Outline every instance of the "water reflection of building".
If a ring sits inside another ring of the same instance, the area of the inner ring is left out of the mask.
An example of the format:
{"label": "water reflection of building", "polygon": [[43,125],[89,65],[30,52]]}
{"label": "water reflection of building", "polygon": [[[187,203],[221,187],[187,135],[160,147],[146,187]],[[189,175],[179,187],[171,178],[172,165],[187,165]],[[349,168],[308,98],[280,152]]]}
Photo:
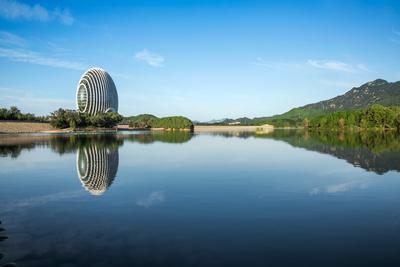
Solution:
{"label": "water reflection of building", "polygon": [[118,169],[119,159],[118,149],[112,149],[104,147],[98,146],[91,146],[78,149],[77,158],[77,172],[82,184],[87,191],[94,195],[100,195],[104,193],[112,183],[116,175]]}

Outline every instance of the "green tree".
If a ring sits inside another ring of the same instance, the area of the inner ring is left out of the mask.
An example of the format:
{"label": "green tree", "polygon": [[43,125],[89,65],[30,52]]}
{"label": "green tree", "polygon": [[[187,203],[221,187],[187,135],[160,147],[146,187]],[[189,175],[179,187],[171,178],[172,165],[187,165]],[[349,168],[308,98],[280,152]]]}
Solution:
{"label": "green tree", "polygon": [[11,106],[8,112],[8,119],[14,120],[18,119],[18,117],[21,113],[21,111],[15,106]]}

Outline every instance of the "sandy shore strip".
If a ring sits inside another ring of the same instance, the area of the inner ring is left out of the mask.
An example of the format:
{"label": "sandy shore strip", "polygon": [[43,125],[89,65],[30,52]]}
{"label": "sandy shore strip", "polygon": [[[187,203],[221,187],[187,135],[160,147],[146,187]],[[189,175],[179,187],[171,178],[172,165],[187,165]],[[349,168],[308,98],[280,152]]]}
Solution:
{"label": "sandy shore strip", "polygon": [[49,123],[31,122],[19,122],[1,121],[0,124],[0,133],[29,133],[46,132],[50,132],[55,130]]}
{"label": "sandy shore strip", "polygon": [[272,125],[264,124],[266,125],[254,126],[234,126],[214,125],[196,125],[194,128],[194,132],[239,132],[252,131],[250,132],[261,131],[268,132],[273,131],[274,127]]}
{"label": "sandy shore strip", "polygon": [[[71,129],[55,129],[48,123],[22,122],[12,122],[2,121],[0,124],[0,133],[12,133],[16,134],[21,133],[62,133],[75,132]],[[256,132],[254,131],[271,132],[275,128],[271,125],[265,124],[267,125],[255,126],[240,126],[208,125],[194,126],[194,132],[243,132],[247,131]],[[127,125],[118,125],[118,130],[133,130]],[[152,129],[145,129],[154,131],[159,130],[166,130],[162,128],[154,128]],[[95,130],[88,129],[87,132],[91,132]],[[134,129],[137,130],[145,130],[143,129]]]}

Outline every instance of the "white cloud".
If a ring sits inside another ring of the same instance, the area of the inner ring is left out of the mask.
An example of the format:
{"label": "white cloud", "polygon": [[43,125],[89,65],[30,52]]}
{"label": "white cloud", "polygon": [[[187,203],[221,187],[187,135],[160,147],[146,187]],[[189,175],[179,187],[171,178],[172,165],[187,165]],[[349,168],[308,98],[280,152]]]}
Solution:
{"label": "white cloud", "polygon": [[369,71],[369,69],[363,64],[358,64],[356,65],[357,69],[358,69],[362,71]]}
{"label": "white cloud", "polygon": [[25,45],[25,43],[26,43],[24,39],[16,35],[9,32],[4,31],[0,31],[0,45],[7,46],[16,46],[20,47]]}
{"label": "white cloud", "polygon": [[324,85],[333,86],[338,87],[336,88],[350,89],[354,87],[358,86],[358,85],[363,83],[363,81],[345,82],[347,81],[339,80],[340,81],[332,80],[320,80],[319,82]]}
{"label": "white cloud", "polygon": [[39,206],[42,206],[47,204],[51,202],[55,202],[65,200],[69,200],[73,198],[80,198],[84,196],[84,194],[82,190],[77,190],[79,191],[62,192],[46,195],[33,197],[16,201],[15,202],[5,203],[0,206],[3,212],[7,211],[9,212],[14,211],[17,209],[27,209]]}
{"label": "white cloud", "polygon": [[368,68],[363,64],[358,64],[354,65],[343,62],[332,60],[314,60],[310,59],[305,62],[281,62],[265,61],[262,57],[258,57],[254,63],[255,65],[272,69],[281,70],[296,70],[305,69],[309,67],[313,67],[314,68],[330,70],[348,72],[358,72],[362,71],[363,72],[368,71]]}
{"label": "white cloud", "polygon": [[136,53],[134,57],[135,59],[146,62],[149,65],[153,67],[162,67],[165,60],[163,56],[156,54],[151,52],[146,49],[144,49],[141,51]]}
{"label": "white cloud", "polygon": [[393,32],[394,37],[390,37],[389,40],[390,41],[397,44],[400,44],[400,32],[394,29],[392,29],[392,34]]}
{"label": "white cloud", "polygon": [[339,61],[331,60],[314,60],[310,59],[308,60],[307,61],[307,65],[308,65],[315,68],[323,69],[337,71],[349,72],[366,71],[368,70],[366,66],[362,64],[360,64],[354,65]]}
{"label": "white cloud", "polygon": [[45,22],[53,20],[57,20],[66,25],[71,25],[75,20],[68,9],[59,10],[58,8],[54,10],[49,10],[42,6],[38,4],[31,5],[23,3],[13,0],[0,0],[0,17],[10,20],[19,20],[38,21]]}
{"label": "white cloud", "polygon": [[156,204],[158,204],[164,202],[164,196],[163,192],[157,191],[153,191],[155,192],[152,192],[146,197],[142,199],[140,199],[135,203],[139,206],[143,206],[142,207],[148,208]]}
{"label": "white cloud", "polygon": [[[22,91],[9,88],[0,87],[0,91],[2,96],[0,99],[0,106],[7,107],[13,106],[17,106],[24,112],[28,112],[33,113],[36,115],[47,115],[51,112],[61,107],[66,108],[74,108],[75,102],[71,99],[63,99],[43,97],[34,97],[30,95],[23,93],[15,93]],[[9,94],[6,93],[9,92]]]}
{"label": "white cloud", "polygon": [[74,21],[74,17],[71,14],[69,10],[70,9],[65,9],[61,10],[57,8],[53,13],[54,17],[55,17],[60,20],[60,22],[66,25],[72,25]]}
{"label": "white cloud", "polygon": [[307,64],[312,67],[320,69],[333,70],[339,71],[352,72],[356,70],[357,69],[348,64],[343,62],[338,61],[322,60],[317,60],[309,59],[308,61],[307,59]]}
{"label": "white cloud", "polygon": [[396,38],[389,38],[389,42],[390,41],[396,44],[400,44],[400,40],[394,39]]}
{"label": "white cloud", "polygon": [[[13,96],[9,95],[8,97],[7,95],[2,97],[5,99],[9,99],[14,100],[20,101],[18,102],[28,103],[32,106],[37,106],[39,107],[44,104],[59,105],[69,105],[74,104],[74,101],[65,99],[44,98],[33,97],[27,96]],[[0,87],[1,91],[2,87]]]}
{"label": "white cloud", "polygon": [[27,50],[19,49],[8,48],[4,48],[0,47],[0,57],[6,58],[13,61],[30,63],[33,64],[43,65],[53,67],[69,69],[78,70],[84,70],[88,67],[80,63],[62,60],[56,58],[48,57],[44,56],[39,53]]}
{"label": "white cloud", "polygon": [[264,60],[262,57],[257,57],[255,63],[254,61],[254,65],[255,65],[272,69],[280,70],[297,69],[303,68],[302,64],[295,63],[291,62],[278,62],[268,61]]}

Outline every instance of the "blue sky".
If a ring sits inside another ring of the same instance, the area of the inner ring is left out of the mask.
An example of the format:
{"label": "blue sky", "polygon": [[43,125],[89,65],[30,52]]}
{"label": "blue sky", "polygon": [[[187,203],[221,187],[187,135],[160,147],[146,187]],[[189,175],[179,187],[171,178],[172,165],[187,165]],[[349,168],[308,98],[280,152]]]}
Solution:
{"label": "blue sky", "polygon": [[195,120],[204,120],[246,116],[250,117],[271,115],[284,112],[294,107],[333,97],[368,81],[381,78],[391,81],[400,81],[400,1],[177,1],[48,1],[0,0],[0,106],[17,105],[24,112],[47,114],[59,107],[75,108],[75,95],[77,82],[86,68],[97,66],[107,70],[113,78],[119,94],[119,111],[124,115],[150,113],[160,116],[183,115]]}

